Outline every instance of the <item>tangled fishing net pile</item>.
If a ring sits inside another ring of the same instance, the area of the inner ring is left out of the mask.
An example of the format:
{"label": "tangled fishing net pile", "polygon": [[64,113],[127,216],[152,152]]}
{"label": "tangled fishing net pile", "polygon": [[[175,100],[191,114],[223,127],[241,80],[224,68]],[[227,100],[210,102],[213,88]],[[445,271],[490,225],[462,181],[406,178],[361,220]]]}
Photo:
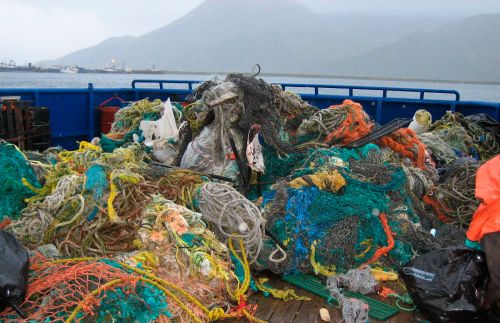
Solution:
{"label": "tangled fishing net pile", "polygon": [[[27,298],[20,306],[30,322],[55,321],[207,321],[233,317],[254,320],[255,307],[247,303],[248,291],[261,291],[283,299],[301,299],[291,290],[275,290],[264,280],[256,278],[256,271],[267,270],[280,274],[300,272],[333,277],[370,265],[393,271],[417,255],[437,248],[463,243],[466,229],[477,206],[474,196],[474,176],[481,163],[500,152],[499,138],[475,120],[450,112],[419,134],[408,128],[402,128],[359,148],[343,148],[373,131],[377,126],[360,104],[349,100],[322,110],[313,107],[298,96],[254,77],[232,74],[224,80],[211,80],[199,86],[182,104],[143,100],[131,104],[117,113],[111,132],[89,143],[83,141],[75,152],[54,147],[40,154],[21,152],[10,144],[0,143],[0,185],[4,193],[0,198],[0,227],[11,232],[33,254]],[[149,134],[146,125],[172,122],[175,132]],[[13,321],[24,321],[7,309],[0,316]],[[330,285],[337,298],[342,299],[341,292],[331,278]]]}

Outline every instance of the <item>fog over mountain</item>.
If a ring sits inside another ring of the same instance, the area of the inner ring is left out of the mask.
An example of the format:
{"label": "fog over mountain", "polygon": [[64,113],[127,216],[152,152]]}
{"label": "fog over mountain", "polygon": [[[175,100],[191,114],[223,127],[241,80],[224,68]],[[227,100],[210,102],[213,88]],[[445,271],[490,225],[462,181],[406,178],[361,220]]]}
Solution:
{"label": "fog over mountain", "polygon": [[296,0],[207,0],[183,17],[167,25],[137,37],[127,36],[111,38],[97,45],[71,53],[61,58],[43,63],[50,64],[76,65],[89,68],[102,68],[113,58],[119,63],[135,69],[151,68],[154,64],[157,69],[172,71],[217,72],[249,71],[258,62],[266,73],[323,74],[356,77],[383,77],[485,81],[500,81],[500,14],[479,15],[464,19],[453,18],[351,15],[313,12]]}

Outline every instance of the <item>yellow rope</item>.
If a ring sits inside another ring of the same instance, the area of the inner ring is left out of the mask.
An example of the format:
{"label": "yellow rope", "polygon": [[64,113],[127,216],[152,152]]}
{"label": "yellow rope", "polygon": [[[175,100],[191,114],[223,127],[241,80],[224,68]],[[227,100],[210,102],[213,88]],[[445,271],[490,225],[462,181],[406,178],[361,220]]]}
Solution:
{"label": "yellow rope", "polygon": [[119,218],[117,214],[113,205],[114,200],[118,193],[118,188],[114,181],[117,179],[133,184],[138,184],[142,179],[137,175],[132,174],[128,173],[120,173],[113,171],[110,176],[110,193],[108,199],[108,215],[111,222],[118,222]]}
{"label": "yellow rope", "polygon": [[324,276],[329,277],[335,274],[335,266],[331,266],[327,267],[323,266],[315,260],[316,247],[317,241],[315,240],[311,246],[311,248],[310,261],[313,268],[315,274],[320,274]]}
{"label": "yellow rope", "polygon": [[293,289],[289,289],[281,290],[275,288],[269,287],[264,284],[270,280],[267,278],[261,278],[257,280],[256,281],[256,286],[260,291],[269,293],[270,294],[275,298],[285,301],[296,300],[305,300],[309,301],[310,299],[309,297],[303,296],[298,296]]}
{"label": "yellow rope", "polygon": [[[145,277],[136,277],[140,280],[151,284],[159,288],[180,305],[182,309],[188,313],[196,322],[201,322],[177,296],[165,288],[165,286],[177,292],[199,308],[208,316],[209,320],[213,321],[222,319],[233,318],[239,315],[238,311],[227,315],[222,308],[217,307],[210,310],[195,297],[174,284],[158,277],[146,271],[129,265],[120,261],[116,261],[123,267]],[[245,295],[250,284],[251,274],[243,243],[239,238],[239,244],[242,255],[242,259],[237,255],[231,238],[229,241],[229,247],[238,261],[240,261],[243,265],[245,277],[243,283],[239,285],[234,294],[230,293],[233,297],[235,301],[247,300]],[[54,260],[50,262],[55,264],[59,263],[77,262],[97,260],[99,258],[87,257],[78,258]],[[79,303],[83,303],[89,297],[94,296],[104,289],[120,282],[120,279],[109,282],[95,290]],[[252,316],[246,309],[242,309],[241,313],[250,321],[258,323],[262,323],[266,322]],[[73,312],[66,322],[71,322],[82,308],[80,304]]]}

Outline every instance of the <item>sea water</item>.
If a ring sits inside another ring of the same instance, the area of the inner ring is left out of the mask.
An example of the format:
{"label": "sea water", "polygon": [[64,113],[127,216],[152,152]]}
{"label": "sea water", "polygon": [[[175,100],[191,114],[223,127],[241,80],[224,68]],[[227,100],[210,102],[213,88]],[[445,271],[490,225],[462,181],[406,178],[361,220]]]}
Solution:
{"label": "sea water", "polygon": [[[58,73],[12,72],[0,72],[0,88],[86,88],[90,82],[97,88],[130,88],[132,80],[137,79],[178,80],[205,80],[215,76],[223,79],[225,75],[197,75],[175,74],[109,74],[87,73],[70,74]],[[284,83],[322,84],[343,85],[378,86],[458,90],[461,95],[461,100],[472,100],[500,102],[500,84],[481,84],[449,83],[426,81],[408,81],[377,80],[322,78],[300,77],[283,77],[263,76],[262,78],[269,82]],[[389,97],[418,98],[418,94],[390,92]],[[355,91],[356,95],[371,96],[369,95],[379,96],[381,92],[367,91]],[[332,90],[320,92],[324,94],[345,94],[347,90]],[[439,95],[430,95],[425,98],[434,99],[444,98],[453,99],[453,96]],[[295,89],[291,88],[289,90],[295,90],[301,93],[312,93],[313,89]],[[148,87],[158,87],[158,85],[149,84]],[[177,86],[169,84],[170,88]]]}

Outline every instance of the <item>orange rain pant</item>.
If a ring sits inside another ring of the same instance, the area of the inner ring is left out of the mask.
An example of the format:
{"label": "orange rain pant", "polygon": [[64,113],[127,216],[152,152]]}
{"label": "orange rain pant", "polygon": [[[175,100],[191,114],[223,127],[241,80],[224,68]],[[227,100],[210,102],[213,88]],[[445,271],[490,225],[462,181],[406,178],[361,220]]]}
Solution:
{"label": "orange rain pant", "polygon": [[469,240],[479,242],[485,234],[500,232],[500,155],[498,155],[481,166],[478,170],[476,177],[476,191],[475,195],[482,203],[476,211],[471,222],[467,233],[467,237]]}

